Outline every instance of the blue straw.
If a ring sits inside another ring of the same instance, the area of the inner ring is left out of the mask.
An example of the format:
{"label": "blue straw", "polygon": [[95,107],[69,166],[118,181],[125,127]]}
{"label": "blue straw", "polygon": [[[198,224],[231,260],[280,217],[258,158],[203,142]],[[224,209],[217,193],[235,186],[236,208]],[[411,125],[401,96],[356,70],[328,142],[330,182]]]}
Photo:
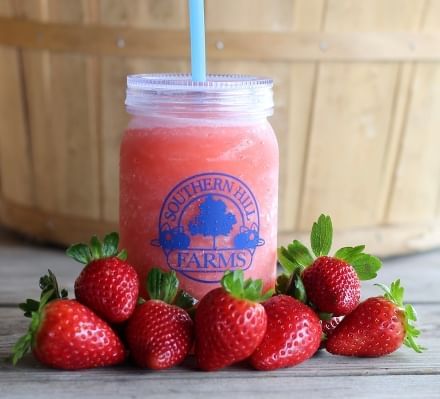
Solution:
{"label": "blue straw", "polygon": [[205,35],[204,12],[204,0],[189,0],[190,33],[191,49],[191,61],[192,79],[193,81],[202,82],[206,80],[206,69],[205,46]]}

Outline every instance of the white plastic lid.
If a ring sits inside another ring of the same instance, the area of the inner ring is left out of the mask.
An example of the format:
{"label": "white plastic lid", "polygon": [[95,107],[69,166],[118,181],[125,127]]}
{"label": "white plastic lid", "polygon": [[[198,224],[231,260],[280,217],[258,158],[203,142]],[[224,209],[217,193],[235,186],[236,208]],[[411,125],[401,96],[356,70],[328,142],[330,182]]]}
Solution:
{"label": "white plastic lid", "polygon": [[191,80],[191,76],[187,74],[140,74],[127,76],[127,88],[125,104],[128,112],[142,115],[157,114],[185,118],[222,118],[232,116],[242,118],[266,117],[273,114],[273,82],[270,78],[242,75],[208,75],[206,82],[196,82]]}

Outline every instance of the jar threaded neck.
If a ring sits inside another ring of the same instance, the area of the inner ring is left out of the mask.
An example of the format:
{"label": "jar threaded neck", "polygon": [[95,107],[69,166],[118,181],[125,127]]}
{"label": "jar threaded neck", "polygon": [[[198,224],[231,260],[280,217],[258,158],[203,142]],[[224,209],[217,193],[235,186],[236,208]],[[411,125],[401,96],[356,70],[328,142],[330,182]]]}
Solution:
{"label": "jar threaded neck", "polygon": [[240,119],[246,119],[267,117],[273,114],[273,81],[268,78],[244,75],[208,75],[206,82],[193,82],[189,74],[142,74],[127,76],[126,108],[129,113],[137,115],[157,115],[179,118],[194,118],[217,119],[232,117]]}

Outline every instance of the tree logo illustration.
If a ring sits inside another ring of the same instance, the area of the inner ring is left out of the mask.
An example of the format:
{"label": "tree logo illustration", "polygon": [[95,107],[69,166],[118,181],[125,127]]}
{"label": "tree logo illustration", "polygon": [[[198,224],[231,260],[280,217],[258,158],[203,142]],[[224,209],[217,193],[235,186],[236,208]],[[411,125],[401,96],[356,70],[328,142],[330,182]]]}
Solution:
{"label": "tree logo illustration", "polygon": [[218,172],[208,172],[191,176],[180,181],[170,190],[162,202],[157,228],[158,236],[150,238],[150,245],[161,248],[166,263],[170,269],[174,270],[184,277],[200,283],[219,283],[226,270],[247,270],[252,267],[253,259],[257,248],[265,244],[264,238],[260,236],[260,219],[258,203],[250,187],[243,181],[232,175]]}
{"label": "tree logo illustration", "polygon": [[192,236],[198,235],[209,236],[213,236],[213,249],[216,249],[216,237],[221,235],[228,236],[234,226],[237,222],[235,215],[230,212],[227,213],[227,208],[225,203],[221,200],[214,199],[212,195],[208,195],[199,207],[199,214],[188,222],[188,227]]}

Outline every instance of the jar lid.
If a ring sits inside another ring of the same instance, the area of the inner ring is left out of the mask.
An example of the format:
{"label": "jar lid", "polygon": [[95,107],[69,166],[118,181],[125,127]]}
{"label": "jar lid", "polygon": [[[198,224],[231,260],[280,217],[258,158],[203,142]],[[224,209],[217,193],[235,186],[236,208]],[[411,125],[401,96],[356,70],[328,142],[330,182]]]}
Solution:
{"label": "jar lid", "polygon": [[205,82],[192,82],[190,74],[138,74],[128,76],[126,98],[125,104],[129,113],[142,114],[156,113],[185,118],[220,118],[232,116],[239,117],[266,117],[273,114],[273,80],[268,78],[244,75],[208,75]]}

